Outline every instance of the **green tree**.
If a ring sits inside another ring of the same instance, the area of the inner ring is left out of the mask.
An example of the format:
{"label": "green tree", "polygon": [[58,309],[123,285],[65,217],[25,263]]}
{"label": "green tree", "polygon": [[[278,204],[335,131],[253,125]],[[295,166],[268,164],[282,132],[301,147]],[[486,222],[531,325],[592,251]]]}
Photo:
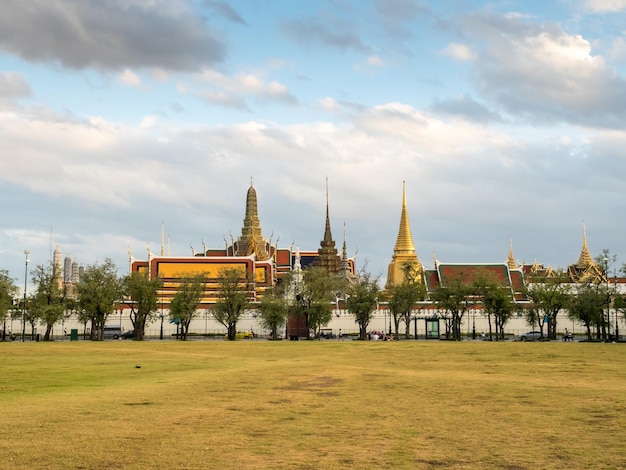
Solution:
{"label": "green tree", "polygon": [[124,278],[122,286],[124,295],[131,300],[127,303],[130,307],[130,317],[134,330],[134,338],[137,340],[144,340],[145,327],[155,319],[158,305],[158,291],[162,285],[162,279],[158,277],[150,279],[147,272],[134,272]]}
{"label": "green tree", "polygon": [[328,272],[326,268],[318,266],[312,266],[306,268],[303,272],[303,284],[298,287],[298,291],[296,295],[297,305],[297,312],[301,312],[304,316],[307,332],[307,338],[310,338],[310,331],[313,330],[317,338],[319,336],[320,329],[329,323],[332,318],[332,303],[335,299],[335,295],[342,287],[341,279],[337,274]]}
{"label": "green tree", "polygon": [[197,310],[201,302],[205,289],[205,278],[203,274],[185,276],[181,279],[180,284],[176,293],[170,303],[170,318],[179,325],[181,340],[186,340],[188,335],[189,326],[193,318],[196,316]]}
{"label": "green tree", "polygon": [[529,325],[537,325],[543,337],[543,327],[547,320],[547,338],[556,339],[556,328],[557,316],[565,307],[568,303],[569,299],[570,287],[567,277],[563,271],[559,270],[554,275],[549,277],[544,275],[530,277],[528,287],[524,290],[529,301],[526,311],[526,318]]}
{"label": "green tree", "polygon": [[599,339],[605,322],[604,309],[606,305],[607,293],[605,288],[596,284],[586,283],[580,283],[575,292],[570,293],[567,304],[568,316],[571,320],[581,322],[585,327],[588,339],[592,340],[592,327],[595,327],[597,336]]}
{"label": "green tree", "polygon": [[285,323],[287,315],[287,306],[285,300],[277,295],[273,292],[269,292],[264,295],[259,305],[260,319],[261,324],[263,327],[271,330],[272,339],[278,339],[278,329],[282,327]]}
{"label": "green tree", "polygon": [[29,304],[30,318],[39,320],[45,325],[46,329],[43,340],[49,342],[53,326],[62,319],[66,309],[65,289],[62,282],[62,272],[60,267],[51,261],[47,266],[39,265],[35,268],[32,278],[32,282],[36,287],[35,293],[31,298]]}
{"label": "green tree", "polygon": [[[482,300],[485,310],[490,318],[492,314],[495,322],[496,338],[504,339],[504,326],[511,318],[517,309],[513,300],[512,293],[509,287],[501,284],[491,284],[485,293]],[[490,335],[491,333],[491,323],[490,325]]]}
{"label": "green tree", "polygon": [[0,270],[0,322],[2,322],[2,333],[1,338],[4,342],[6,338],[6,321],[10,313],[9,313],[13,307],[13,302],[18,293],[19,289],[14,283],[14,279],[11,278],[7,270]]}
{"label": "green tree", "polygon": [[411,313],[417,301],[425,299],[426,293],[426,287],[421,280],[421,268],[417,265],[410,263],[406,263],[401,267],[404,274],[403,282],[390,288],[387,293],[389,299],[388,304],[390,312],[393,318],[395,333],[397,338],[399,338],[399,324],[402,320],[405,325],[405,338],[409,338],[410,330]]}
{"label": "green tree", "polygon": [[249,306],[248,281],[246,273],[243,269],[231,268],[226,268],[219,271],[218,276],[218,295],[219,299],[214,306],[213,311],[214,319],[227,328],[227,338],[232,341],[236,339],[236,326],[239,320],[245,311]]}
{"label": "green tree", "polygon": [[432,298],[434,303],[447,314],[449,313],[453,339],[457,340],[461,340],[461,324],[464,314],[468,311],[472,304],[472,295],[474,291],[473,287],[467,283],[462,273],[460,275],[449,280],[446,285],[438,287],[433,293]]}
{"label": "green tree", "polygon": [[327,325],[332,319],[332,306],[330,302],[326,301],[316,301],[311,303],[308,310],[309,312],[309,326],[314,332],[314,336],[319,339],[321,339],[321,328]]}
{"label": "green tree", "polygon": [[491,273],[487,271],[480,271],[472,283],[472,289],[476,300],[481,302],[488,319],[489,329],[489,338],[493,340],[493,326],[495,326],[495,333],[496,339],[504,339],[504,326],[511,318],[514,312],[518,310],[513,298],[513,294],[509,286],[499,280]]}
{"label": "green tree", "polygon": [[91,340],[104,340],[104,326],[108,318],[117,308],[122,291],[121,282],[117,274],[117,268],[111,259],[107,258],[103,264],[95,264],[87,266],[76,287],[80,312],[79,320],[84,323],[91,322]]}
{"label": "green tree", "polygon": [[355,316],[355,321],[359,326],[359,338],[364,341],[367,337],[367,328],[375,311],[380,291],[379,282],[379,278],[372,278],[371,274],[363,270],[359,274],[357,282],[350,285],[348,289],[348,296],[346,302],[346,307],[351,314]]}

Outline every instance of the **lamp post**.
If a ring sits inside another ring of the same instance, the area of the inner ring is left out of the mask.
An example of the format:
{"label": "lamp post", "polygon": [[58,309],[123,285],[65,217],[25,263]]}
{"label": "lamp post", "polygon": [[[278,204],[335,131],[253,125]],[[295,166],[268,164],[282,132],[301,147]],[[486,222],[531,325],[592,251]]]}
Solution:
{"label": "lamp post", "polygon": [[25,333],[26,313],[26,296],[27,284],[28,266],[29,260],[28,256],[29,254],[29,250],[24,250],[25,258],[25,271],[24,294],[23,316],[22,321],[22,332],[21,341],[25,343]]}
{"label": "lamp post", "polygon": [[[616,309],[614,314],[615,316],[615,340],[619,342],[619,333],[618,318],[618,314]],[[615,291],[615,295],[617,296],[618,295],[617,286],[618,279],[616,274],[614,277]]]}
{"label": "lamp post", "polygon": [[609,282],[608,263],[609,259],[605,256],[603,259],[604,265],[604,272],[606,280],[607,294],[607,336],[606,338],[609,342],[611,338],[610,329],[611,325],[610,324],[610,303]]}
{"label": "lamp post", "polygon": [[476,340],[475,318],[476,309],[474,307],[472,310],[472,339]]}

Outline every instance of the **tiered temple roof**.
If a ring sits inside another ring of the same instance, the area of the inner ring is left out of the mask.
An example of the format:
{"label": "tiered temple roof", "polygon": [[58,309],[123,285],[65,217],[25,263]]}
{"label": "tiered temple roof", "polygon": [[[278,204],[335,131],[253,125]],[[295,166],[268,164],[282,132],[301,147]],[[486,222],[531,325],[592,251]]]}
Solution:
{"label": "tiered temple roof", "polygon": [[583,244],[579,258],[577,263],[572,265],[568,266],[567,272],[571,282],[593,282],[591,283],[605,282],[606,278],[603,268],[597,265],[590,254],[587,244],[586,233],[586,229],[583,223]]}

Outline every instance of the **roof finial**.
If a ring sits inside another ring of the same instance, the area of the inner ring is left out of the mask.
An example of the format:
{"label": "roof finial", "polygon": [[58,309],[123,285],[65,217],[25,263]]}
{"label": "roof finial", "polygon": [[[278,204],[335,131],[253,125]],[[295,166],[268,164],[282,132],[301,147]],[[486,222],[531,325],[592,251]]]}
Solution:
{"label": "roof finial", "polygon": [[161,256],[164,256],[164,222],[162,219],[161,241]]}
{"label": "roof finial", "polygon": [[326,177],[326,200],[327,212],[328,212],[329,203],[329,199],[328,182],[328,177]]}

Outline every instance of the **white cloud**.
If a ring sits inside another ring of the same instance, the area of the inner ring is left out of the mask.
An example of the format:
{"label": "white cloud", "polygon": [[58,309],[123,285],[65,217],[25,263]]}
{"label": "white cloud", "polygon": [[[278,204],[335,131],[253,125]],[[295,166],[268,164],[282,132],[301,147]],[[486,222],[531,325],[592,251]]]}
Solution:
{"label": "white cloud", "polygon": [[127,85],[133,86],[137,86],[141,85],[141,77],[129,69],[125,69],[122,73],[120,73],[118,77],[121,82]]}
{"label": "white cloud", "polygon": [[[193,85],[200,90],[196,93],[210,102],[240,109],[248,109],[245,99],[250,98],[262,101],[275,101],[292,103],[297,101],[285,85],[274,80],[267,82],[260,76],[250,73],[245,73],[229,76],[212,69],[204,69],[199,76],[199,84]],[[185,85],[185,91],[189,91]]]}
{"label": "white cloud", "polygon": [[330,97],[326,97],[324,98],[319,100],[319,102],[323,109],[330,112],[336,112],[341,110],[342,108],[340,104],[334,99]]}
{"label": "white cloud", "polygon": [[372,55],[367,57],[366,64],[373,67],[381,67],[385,65],[385,63],[382,58],[376,55]]}
{"label": "white cloud", "polygon": [[455,43],[450,43],[442,52],[443,54],[454,58],[459,60],[466,61],[475,60],[475,55],[470,48],[470,47],[465,44]]}
{"label": "white cloud", "polygon": [[141,121],[139,125],[140,128],[145,129],[150,128],[154,126],[158,120],[157,116],[151,115],[147,116],[145,116]]}
{"label": "white cloud", "polygon": [[486,44],[473,64],[472,77],[483,97],[490,99],[517,119],[552,122],[564,121],[600,127],[621,126],[626,114],[626,81],[614,68],[607,66],[603,57],[593,54],[590,42],[580,35],[566,33],[554,24],[533,25],[517,19],[500,18],[488,15],[477,15],[468,24],[472,33]]}
{"label": "white cloud", "polygon": [[626,9],[626,0],[585,0],[584,4],[587,10],[597,13],[604,13],[617,12]]}

